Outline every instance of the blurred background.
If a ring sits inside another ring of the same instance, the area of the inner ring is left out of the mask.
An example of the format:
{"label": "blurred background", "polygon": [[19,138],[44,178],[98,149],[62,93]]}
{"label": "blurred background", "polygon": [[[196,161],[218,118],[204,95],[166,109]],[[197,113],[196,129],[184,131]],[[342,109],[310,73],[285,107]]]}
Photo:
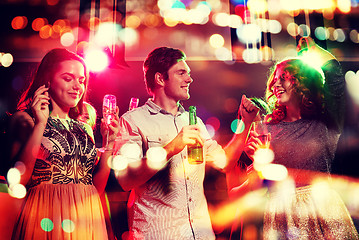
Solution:
{"label": "blurred background", "polygon": [[[181,49],[186,53],[194,81],[190,89],[191,98],[183,103],[186,109],[191,105],[197,106],[197,115],[202,118],[212,136],[224,146],[232,136],[241,96],[245,94],[249,97],[263,97],[268,73],[274,62],[283,58],[296,56],[297,41],[303,36],[311,36],[318,44],[332,52],[342,64],[347,84],[347,106],[345,128],[340,140],[333,168],[334,174],[355,178],[359,177],[359,11],[358,0],[206,0],[20,0],[0,0],[0,101],[1,133],[6,132],[9,115],[15,111],[17,100],[27,85],[41,58],[52,48],[63,47],[78,53],[85,58],[91,69],[88,100],[97,110],[99,123],[102,112],[102,100],[105,94],[115,94],[121,115],[127,111],[131,97],[139,98],[139,105],[143,105],[149,97],[145,89],[142,68],[143,60],[154,47],[167,46]],[[128,193],[123,191],[112,174],[107,187],[108,196],[111,208],[113,226],[118,239],[127,230],[126,211],[125,207]],[[215,169],[207,168],[205,189],[210,207],[216,207],[227,201],[225,176]],[[217,236],[226,240],[229,231],[228,227],[215,227]],[[102,143],[101,136],[97,126],[95,133],[97,143]],[[7,166],[7,159],[1,159],[3,174]],[[2,138],[2,146],[6,145],[6,139]]]}

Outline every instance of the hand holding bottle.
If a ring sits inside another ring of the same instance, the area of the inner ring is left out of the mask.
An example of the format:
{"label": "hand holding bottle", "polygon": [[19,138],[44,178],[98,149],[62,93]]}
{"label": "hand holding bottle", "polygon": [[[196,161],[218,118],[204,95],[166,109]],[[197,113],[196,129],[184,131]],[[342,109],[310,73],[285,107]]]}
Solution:
{"label": "hand holding bottle", "polygon": [[319,65],[321,65],[330,60],[335,59],[335,58],[332,54],[315,43],[315,42],[312,38],[308,36],[309,37],[302,37],[299,41],[297,47],[298,56],[305,57],[312,60],[319,59],[320,63]]}
{"label": "hand holding bottle", "polygon": [[200,132],[200,128],[196,125],[186,125],[188,126],[184,126],[174,139],[165,146],[164,147],[167,153],[167,157],[168,159],[182,151],[186,146],[196,145],[194,144],[199,143],[202,147],[204,142],[204,141],[201,137]]}

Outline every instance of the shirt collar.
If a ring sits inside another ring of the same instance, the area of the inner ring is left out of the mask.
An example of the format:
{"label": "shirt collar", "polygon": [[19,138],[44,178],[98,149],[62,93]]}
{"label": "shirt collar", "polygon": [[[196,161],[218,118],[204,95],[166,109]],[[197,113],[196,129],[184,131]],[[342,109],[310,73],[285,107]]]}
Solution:
{"label": "shirt collar", "polygon": [[[147,100],[146,105],[148,106],[148,110],[153,114],[159,114],[157,113],[168,114],[172,114],[161,108],[161,107],[154,103],[152,99],[151,98]],[[176,115],[180,115],[185,112],[185,110],[183,106],[179,103],[178,104],[178,111]]]}

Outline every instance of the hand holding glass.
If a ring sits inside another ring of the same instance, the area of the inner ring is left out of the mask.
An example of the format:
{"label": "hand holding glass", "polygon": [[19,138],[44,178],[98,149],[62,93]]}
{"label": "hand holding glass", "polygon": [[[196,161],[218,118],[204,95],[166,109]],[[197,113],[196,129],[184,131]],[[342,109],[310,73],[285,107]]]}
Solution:
{"label": "hand holding glass", "polygon": [[267,128],[265,124],[261,121],[257,121],[255,122],[254,123],[254,130],[258,135],[258,137],[262,144],[262,147],[267,148],[269,147],[269,136]]}
{"label": "hand holding glass", "polygon": [[[116,110],[116,106],[117,106],[116,102],[116,98],[114,95],[108,94],[104,96],[103,101],[103,117],[107,126],[108,127],[111,123],[111,121],[115,118]],[[103,146],[102,150],[106,150],[107,149],[109,133],[108,130],[106,136],[106,141],[104,146]]]}

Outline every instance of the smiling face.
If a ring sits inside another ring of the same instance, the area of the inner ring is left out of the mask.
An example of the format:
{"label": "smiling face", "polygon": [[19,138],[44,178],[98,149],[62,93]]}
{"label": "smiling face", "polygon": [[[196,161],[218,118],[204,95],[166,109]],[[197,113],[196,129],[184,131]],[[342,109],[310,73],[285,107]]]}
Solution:
{"label": "smiling face", "polygon": [[69,112],[70,108],[76,107],[83,95],[85,90],[86,77],[85,74],[85,69],[81,62],[74,60],[68,60],[61,62],[58,66],[58,71],[54,75],[53,79],[50,83],[50,87],[49,91],[53,107],[53,111],[60,109],[65,112]]}
{"label": "smiling face", "polygon": [[182,100],[186,100],[190,98],[189,89],[190,84],[194,81],[193,80],[190,75],[190,69],[186,62],[183,60],[181,60],[170,68],[168,71],[168,79],[164,81],[164,91],[167,97],[171,98],[177,102],[178,101]]}
{"label": "smiling face", "polygon": [[296,91],[296,89],[294,85],[293,86],[294,81],[293,77],[289,72],[285,70],[283,66],[278,66],[277,70],[276,68],[275,74],[273,80],[273,94],[276,96],[278,104],[287,106],[290,105],[298,105],[299,107],[300,99],[300,98]]}

